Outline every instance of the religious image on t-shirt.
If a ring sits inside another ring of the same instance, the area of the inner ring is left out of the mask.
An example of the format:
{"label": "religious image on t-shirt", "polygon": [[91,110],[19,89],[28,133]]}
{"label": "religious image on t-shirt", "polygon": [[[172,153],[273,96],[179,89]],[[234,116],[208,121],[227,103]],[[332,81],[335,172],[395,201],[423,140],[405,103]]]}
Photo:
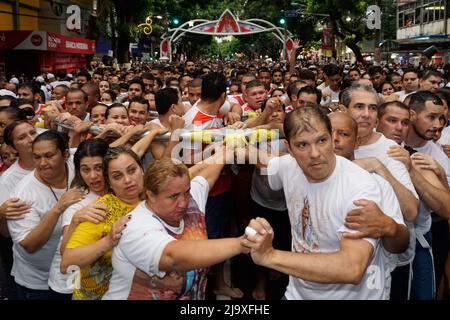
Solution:
{"label": "religious image on t-shirt", "polygon": [[319,247],[318,238],[316,233],[312,222],[309,201],[306,195],[303,200],[303,204],[301,207],[300,203],[296,203],[294,207],[295,209],[295,228],[293,234],[293,244],[295,252],[318,252]]}
{"label": "religious image on t-shirt", "polygon": [[[128,298],[130,300],[205,300],[205,293],[208,268],[202,268],[183,273],[173,272],[168,273],[163,277],[151,276],[136,268]],[[183,231],[179,234],[174,233],[169,229],[165,227],[168,234],[178,240],[206,240],[207,236],[206,227],[203,213],[199,208],[197,202],[190,196],[189,203],[185,215],[183,219],[184,223]]]}
{"label": "religious image on t-shirt", "polygon": [[168,273],[162,278],[155,276],[150,276],[138,269],[136,269],[133,279],[132,286],[128,298],[130,300],[176,300],[183,292],[185,281],[185,276],[175,272]]}

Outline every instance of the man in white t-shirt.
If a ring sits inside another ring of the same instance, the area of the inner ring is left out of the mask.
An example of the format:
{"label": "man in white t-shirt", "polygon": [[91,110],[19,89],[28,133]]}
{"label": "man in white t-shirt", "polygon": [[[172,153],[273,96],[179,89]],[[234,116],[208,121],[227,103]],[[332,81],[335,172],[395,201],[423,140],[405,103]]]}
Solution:
{"label": "man in white t-shirt", "polygon": [[[155,103],[158,114],[158,118],[150,121],[149,124],[167,128],[171,133],[178,129],[182,129],[184,126],[184,121],[182,117],[184,112],[183,104],[181,96],[175,88],[168,87],[163,89],[162,89],[155,94]],[[168,142],[154,141],[151,145],[151,152],[154,159],[159,159],[165,156],[171,157],[171,153],[174,147],[179,144],[178,138],[172,137]]]}
{"label": "man in white t-shirt", "polygon": [[[282,157],[270,160],[268,164],[269,183],[272,189],[277,190],[283,188],[286,198],[292,233],[292,252],[276,250],[272,247],[272,233],[270,225],[264,219],[258,218],[251,221],[250,226],[257,231],[257,235],[248,235],[243,244],[252,248],[251,255],[255,263],[290,275],[290,281],[285,294],[286,299],[335,299],[387,299],[389,295],[390,273],[393,267],[392,256],[385,251],[380,241],[372,238],[353,239],[352,234],[356,232],[348,228],[345,221],[347,214],[361,210],[379,210],[382,194],[379,184],[368,172],[344,158],[335,155],[329,118],[314,108],[306,107],[292,111],[286,118],[284,128],[290,154]],[[398,223],[404,224],[399,208],[393,205],[382,210]]]}
{"label": "man in white t-shirt", "polygon": [[355,152],[355,159],[373,157],[379,160],[387,170],[384,176],[393,187],[400,203],[403,215],[407,221],[413,221],[416,219],[418,210],[418,196],[415,190],[408,172],[405,166],[402,162],[390,158],[387,153],[391,146],[398,145],[393,141],[388,139],[382,134],[374,131],[378,123],[378,106],[380,102],[379,98],[375,90],[371,87],[363,85],[352,85],[342,93],[342,101],[347,109],[349,114],[358,123],[358,139],[359,145]]}
{"label": "man in white t-shirt", "polygon": [[333,64],[329,64],[324,67],[324,71],[326,80],[328,86],[322,88],[318,88],[322,93],[322,97],[321,106],[327,107],[331,102],[339,101],[340,85],[342,79],[342,75],[340,69],[337,65]]}
{"label": "man in white t-shirt", "polygon": [[406,146],[413,154],[410,161],[408,154],[402,155],[400,149],[396,150],[395,157],[404,161],[409,170],[412,180],[421,200],[418,217],[415,223],[415,231],[417,239],[416,248],[416,254],[413,264],[413,275],[411,291],[411,299],[434,299],[436,294],[433,270],[433,259],[431,249],[431,228],[432,222],[431,215],[432,211],[445,219],[450,219],[450,210],[448,205],[450,201],[450,194],[447,187],[442,184],[433,171],[429,170],[420,170],[420,162],[423,157],[420,153],[430,156],[441,165],[445,172],[448,184],[450,180],[450,170],[449,159],[439,147],[431,141],[440,124],[440,120],[444,115],[444,106],[442,100],[436,95],[429,91],[419,91],[410,95],[411,123],[405,142]]}
{"label": "man in white t-shirt", "polygon": [[402,77],[403,88],[404,90],[396,92],[395,92],[399,97],[399,101],[403,103],[407,96],[408,96],[417,90],[418,90],[419,83],[418,72],[414,69],[406,69]]}
{"label": "man in white t-shirt", "polygon": [[[409,233],[405,225],[397,226],[393,224],[394,220],[386,215],[376,215],[370,216],[369,211],[359,215],[346,216],[350,228],[361,231],[361,235],[372,235],[376,238],[387,237],[383,239],[383,244],[388,251],[394,253],[402,252],[408,246],[409,238]],[[334,150],[335,154],[343,157],[359,165],[366,170],[364,160],[366,159],[355,160],[354,153],[357,143],[357,125],[354,119],[350,117],[347,113],[335,112],[329,114],[332,127],[332,133],[334,144]],[[385,205],[385,200],[393,198],[399,207],[398,201],[393,188],[381,174],[373,173],[374,177],[380,185],[383,194],[382,199],[382,205]]]}
{"label": "man in white t-shirt", "polygon": [[[410,264],[414,258],[416,240],[414,230],[414,226],[412,222],[408,223],[409,237],[404,238],[406,228],[398,228],[394,229],[391,219],[385,215],[369,215],[370,212],[365,212],[358,216],[352,216],[350,220],[351,227],[368,235],[373,231],[376,237],[383,236],[395,230],[398,232],[384,238],[383,244],[388,251],[393,252],[398,252],[391,249],[405,243],[410,243],[406,251],[397,256],[396,269],[391,273],[392,279],[390,295],[390,300],[408,300],[409,292],[408,286],[410,270]],[[335,153],[350,160],[364,168],[370,172],[375,172],[374,176],[380,184],[383,194],[383,200],[388,199],[392,191],[395,194],[393,187],[381,176],[386,176],[388,169],[375,158],[369,158],[354,160],[354,151],[358,144],[357,137],[357,133],[358,127],[356,121],[346,113],[334,112],[329,115],[332,124],[335,149]],[[409,123],[409,110],[398,109],[397,112],[390,113],[390,106],[381,108],[384,114],[390,120],[385,122],[390,124],[395,119],[399,118],[395,127],[401,127],[400,123],[402,116],[402,111],[406,111],[407,119]],[[404,105],[400,102],[396,101],[387,104],[399,105]],[[396,131],[389,130],[386,132],[400,134]],[[386,246],[386,240],[390,242]],[[348,221],[350,216],[346,216]]]}
{"label": "man in white t-shirt", "polygon": [[[417,217],[419,204],[418,196],[410,177],[407,169],[403,163],[397,159],[391,158],[388,153],[396,146],[398,146],[396,142],[387,138],[381,133],[376,132],[375,129],[379,121],[378,116],[378,109],[380,102],[379,97],[373,88],[363,85],[353,85],[342,93],[342,102],[347,108],[349,114],[358,124],[358,140],[359,145],[355,151],[355,159],[362,161],[366,170],[380,174],[388,181],[393,188],[398,199],[404,219],[409,222],[408,226],[411,237],[410,242],[411,246],[408,252],[412,253],[404,256],[402,260],[407,264],[411,262],[414,256],[413,251],[414,239],[413,224]],[[401,281],[397,275],[394,278],[394,286]],[[406,274],[400,279],[407,279],[410,277]],[[409,290],[403,288],[398,290],[402,292]]]}

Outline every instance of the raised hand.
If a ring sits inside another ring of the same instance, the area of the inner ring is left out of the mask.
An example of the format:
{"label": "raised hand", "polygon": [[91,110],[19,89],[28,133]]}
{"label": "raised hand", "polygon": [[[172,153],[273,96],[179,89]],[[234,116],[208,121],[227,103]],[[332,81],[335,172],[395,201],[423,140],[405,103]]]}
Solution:
{"label": "raised hand", "polygon": [[174,114],[170,116],[169,115],[170,132],[173,132],[178,129],[180,130],[184,128],[185,122],[183,118],[177,115]]}

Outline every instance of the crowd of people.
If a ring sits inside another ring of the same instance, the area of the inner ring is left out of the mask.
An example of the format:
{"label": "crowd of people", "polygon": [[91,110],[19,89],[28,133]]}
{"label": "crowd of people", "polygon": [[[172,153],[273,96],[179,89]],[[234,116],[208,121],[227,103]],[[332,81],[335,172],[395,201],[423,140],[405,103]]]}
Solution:
{"label": "crowd of people", "polygon": [[[447,108],[450,98],[449,68],[425,63],[419,66],[369,65],[348,62],[320,64],[303,61],[299,64],[293,57],[290,63],[185,61],[169,64],[134,63],[123,69],[100,65],[69,75],[64,70],[38,75],[29,81],[24,78],[0,78],[0,192],[1,292],[2,299],[41,300],[123,300],[130,299],[201,300],[225,295],[233,299],[331,299],[422,300],[449,299],[450,277],[450,187],[450,113]],[[238,257],[244,258],[254,278],[249,296],[241,286],[240,274],[231,267],[231,278],[225,277],[224,263]],[[274,280],[281,285],[280,295],[267,289]],[[217,139],[217,132],[227,133]]]}

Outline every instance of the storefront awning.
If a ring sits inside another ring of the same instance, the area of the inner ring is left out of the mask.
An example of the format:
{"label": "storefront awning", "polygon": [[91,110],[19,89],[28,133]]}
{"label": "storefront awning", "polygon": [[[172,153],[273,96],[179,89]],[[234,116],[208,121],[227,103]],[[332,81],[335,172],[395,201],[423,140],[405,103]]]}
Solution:
{"label": "storefront awning", "polygon": [[44,31],[0,31],[0,50],[35,50],[57,52],[61,53],[84,54],[91,55],[95,54],[95,41],[87,39],[60,35],[55,33]]}

